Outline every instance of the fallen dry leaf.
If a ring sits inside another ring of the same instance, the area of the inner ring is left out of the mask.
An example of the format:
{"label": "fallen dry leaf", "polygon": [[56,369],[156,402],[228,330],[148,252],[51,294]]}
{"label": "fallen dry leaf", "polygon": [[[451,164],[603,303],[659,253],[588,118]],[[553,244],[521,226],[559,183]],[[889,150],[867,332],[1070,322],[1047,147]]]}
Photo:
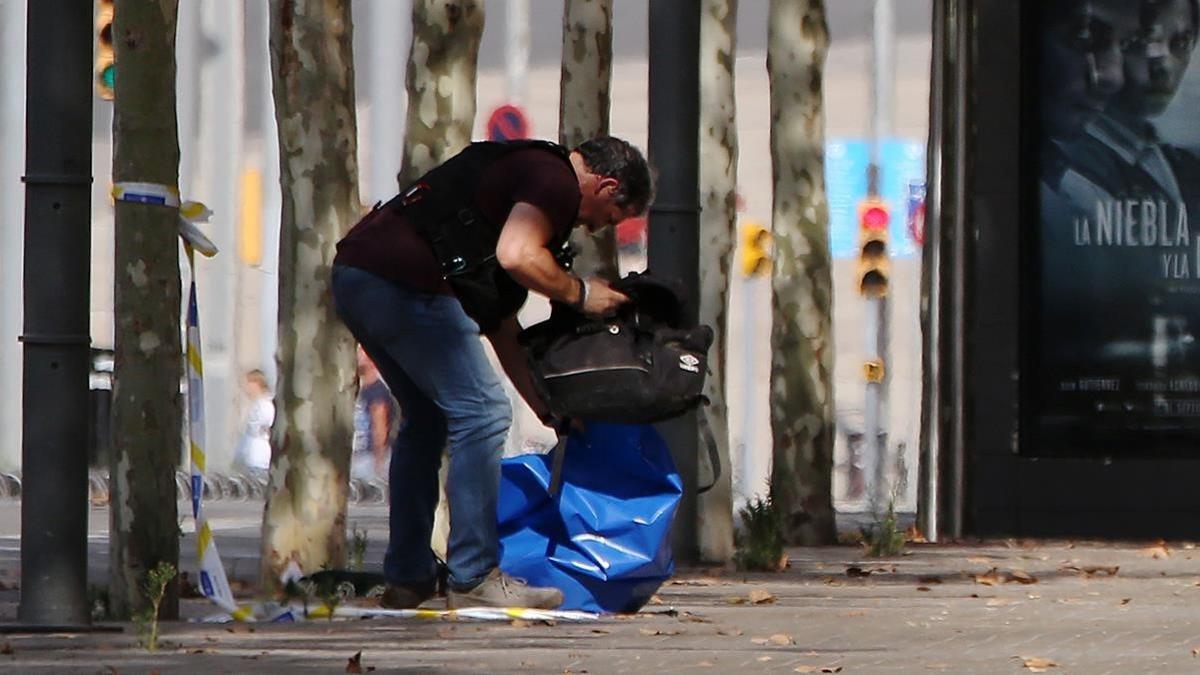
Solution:
{"label": "fallen dry leaf", "polygon": [[1058,664],[1052,660],[1040,657],[1019,656],[1015,658],[1021,659],[1025,668],[1029,669],[1032,672],[1047,672],[1049,669],[1058,667]]}
{"label": "fallen dry leaf", "polygon": [[679,620],[684,622],[701,623],[712,623],[712,620],[704,616],[690,613],[691,612],[685,612],[683,616]]}
{"label": "fallen dry leaf", "polygon": [[1009,573],[1008,581],[1015,581],[1022,584],[1033,584],[1038,582],[1037,578],[1022,570],[1014,570]]}
{"label": "fallen dry leaf", "polygon": [[772,660],[772,657],[768,656],[761,656],[757,658],[757,661],[762,662],[766,662]]}
{"label": "fallen dry leaf", "polygon": [[775,571],[780,572],[785,571],[789,564],[789,559],[786,553],[780,557],[775,566]]}
{"label": "fallen dry leaf", "polygon": [[857,566],[851,566],[846,568],[846,576],[854,578],[869,577],[872,572]]}
{"label": "fallen dry leaf", "polygon": [[518,628],[528,628],[532,626],[532,622],[527,620],[518,618],[514,618],[510,623],[511,626]]}
{"label": "fallen dry leaf", "polygon": [[1117,575],[1120,566],[1091,566],[1079,567],[1072,565],[1067,565],[1060,568],[1060,571],[1067,572],[1074,572],[1083,577],[1090,578],[1098,575],[1102,575],[1111,577]]}
{"label": "fallen dry leaf", "polygon": [[679,630],[656,629],[648,628],[639,628],[639,633],[646,636],[672,636],[681,634],[683,632]]}
{"label": "fallen dry leaf", "polygon": [[1164,540],[1159,540],[1159,542],[1154,546],[1149,547],[1142,550],[1140,554],[1156,559],[1164,559],[1171,556],[1171,554]]}
{"label": "fallen dry leaf", "polygon": [[776,601],[776,597],[771,593],[762,589],[755,589],[750,592],[749,597],[749,601],[753,604],[771,604]]}
{"label": "fallen dry leaf", "polygon": [[1021,570],[1002,571],[994,567],[982,574],[973,575],[973,578],[976,583],[991,586],[1003,583],[1016,582],[1023,584],[1033,584],[1038,582],[1037,578]]}
{"label": "fallen dry leaf", "polygon": [[989,571],[982,574],[973,575],[973,579],[977,583],[990,586],[1004,582],[997,568],[993,567]]}
{"label": "fallen dry leaf", "polygon": [[907,542],[914,543],[927,543],[927,539],[914,522],[905,532],[905,538]]}
{"label": "fallen dry leaf", "polygon": [[769,638],[763,637],[752,637],[750,641],[754,644],[761,646],[765,645],[769,643]]}
{"label": "fallen dry leaf", "polygon": [[595,634],[610,634],[612,630],[604,628],[594,628],[590,631]]}
{"label": "fallen dry leaf", "polygon": [[794,672],[803,673],[837,673],[841,672],[842,668],[841,666],[822,666],[800,665],[793,669]]}
{"label": "fallen dry leaf", "polygon": [[362,652],[360,651],[350,658],[349,657],[345,672],[350,673],[356,673],[360,674],[364,672],[361,663],[361,658]]}
{"label": "fallen dry leaf", "polygon": [[781,646],[786,646],[794,644],[794,640],[788,635],[780,633],[772,635],[769,639],[770,643]]}
{"label": "fallen dry leaf", "polygon": [[931,591],[931,588],[927,586],[919,586],[915,589],[919,592],[927,592]]}
{"label": "fallen dry leaf", "polygon": [[741,636],[745,633],[740,629],[733,628],[735,629],[721,629],[717,631],[717,634],[723,636],[729,636],[736,637]]}
{"label": "fallen dry leaf", "polygon": [[942,577],[936,576],[922,576],[917,579],[918,583],[925,585],[939,584],[943,583]]}
{"label": "fallen dry leaf", "polygon": [[1193,658],[1200,656],[1200,648],[1193,648],[1191,651]]}
{"label": "fallen dry leaf", "polygon": [[[724,599],[727,604],[735,605],[744,604],[747,602],[747,598],[739,596],[731,596]],[[1200,585],[1200,583],[1197,584]]]}
{"label": "fallen dry leaf", "polygon": [[1131,602],[1131,598],[1124,598],[1120,601],[1120,605],[1126,605],[1130,603]]}
{"label": "fallen dry leaf", "polygon": [[649,601],[649,604],[654,605],[663,605],[664,603],[663,599],[658,595],[652,595]]}

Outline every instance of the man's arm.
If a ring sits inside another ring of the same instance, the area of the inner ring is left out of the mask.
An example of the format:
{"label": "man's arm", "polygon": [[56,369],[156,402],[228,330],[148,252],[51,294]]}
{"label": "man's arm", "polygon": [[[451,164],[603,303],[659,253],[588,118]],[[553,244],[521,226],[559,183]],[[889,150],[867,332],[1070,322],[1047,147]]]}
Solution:
{"label": "man's arm", "polygon": [[520,394],[540,420],[547,420],[550,410],[536,390],[524,351],[517,338],[522,328],[514,315],[505,319],[492,331],[486,335],[496,354],[504,371]]}
{"label": "man's arm", "polygon": [[[518,283],[553,300],[574,306],[579,306],[583,288],[578,278],[560,268],[553,255],[546,247],[553,237],[553,225],[541,210],[529,203],[518,202],[513,207],[500,233],[496,253],[499,264]],[[599,279],[588,279],[582,310],[587,314],[606,315],[628,300],[627,296],[610,288],[607,283]]]}

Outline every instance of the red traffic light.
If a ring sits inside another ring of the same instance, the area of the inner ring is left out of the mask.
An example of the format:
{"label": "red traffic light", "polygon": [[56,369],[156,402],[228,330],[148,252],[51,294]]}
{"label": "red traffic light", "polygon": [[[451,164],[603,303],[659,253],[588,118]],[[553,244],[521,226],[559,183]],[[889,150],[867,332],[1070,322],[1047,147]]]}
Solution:
{"label": "red traffic light", "polygon": [[862,226],[867,229],[876,230],[886,230],[889,224],[890,216],[888,209],[884,206],[880,204],[872,204],[863,208],[860,215],[860,221]]}

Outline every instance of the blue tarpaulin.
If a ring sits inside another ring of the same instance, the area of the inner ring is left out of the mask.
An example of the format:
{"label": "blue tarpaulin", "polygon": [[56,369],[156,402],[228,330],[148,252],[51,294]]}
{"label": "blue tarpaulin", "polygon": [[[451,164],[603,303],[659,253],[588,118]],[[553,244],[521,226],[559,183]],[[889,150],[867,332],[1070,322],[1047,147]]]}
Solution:
{"label": "blue tarpaulin", "polygon": [[560,587],[566,598],[561,608],[598,612],[632,612],[642,607],[673,572],[670,528],[683,488],[663,439],[651,426],[589,423],[585,432],[572,432],[566,447],[560,492],[550,496],[552,455],[530,454],[503,459],[498,511],[502,570],[534,585]]}

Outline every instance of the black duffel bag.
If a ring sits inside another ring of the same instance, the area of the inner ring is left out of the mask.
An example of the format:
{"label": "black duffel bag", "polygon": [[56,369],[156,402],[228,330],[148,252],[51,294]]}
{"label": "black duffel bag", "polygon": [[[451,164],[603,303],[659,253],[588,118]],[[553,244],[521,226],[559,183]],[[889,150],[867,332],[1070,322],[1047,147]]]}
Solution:
{"label": "black duffel bag", "polygon": [[677,416],[707,401],[702,393],[707,369],[707,352],[713,340],[713,330],[707,326],[689,325],[677,286],[648,274],[632,273],[612,286],[632,298],[613,318],[593,319],[556,304],[550,318],[523,331],[520,338],[529,358],[535,385],[555,416],[580,420],[633,424],[653,423]]}

